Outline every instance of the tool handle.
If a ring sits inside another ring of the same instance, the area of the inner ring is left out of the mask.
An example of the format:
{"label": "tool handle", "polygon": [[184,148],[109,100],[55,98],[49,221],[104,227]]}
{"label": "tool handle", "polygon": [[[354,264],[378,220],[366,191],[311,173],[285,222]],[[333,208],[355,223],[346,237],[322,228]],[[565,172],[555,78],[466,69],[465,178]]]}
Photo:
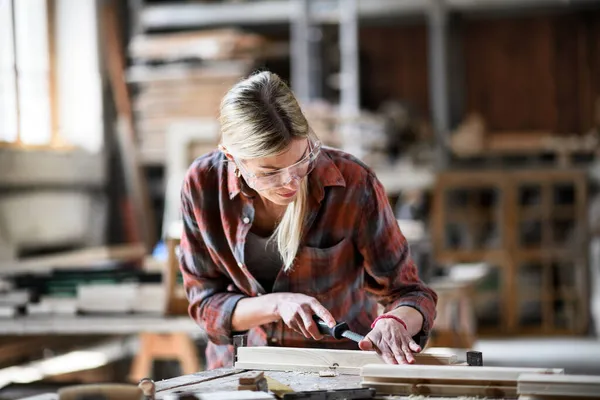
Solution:
{"label": "tool handle", "polygon": [[342,333],[350,329],[349,328],[346,322],[337,323],[334,327],[330,328],[327,323],[314,314],[313,318],[317,324],[320,333],[324,335],[328,335],[333,337],[339,340],[343,338]]}

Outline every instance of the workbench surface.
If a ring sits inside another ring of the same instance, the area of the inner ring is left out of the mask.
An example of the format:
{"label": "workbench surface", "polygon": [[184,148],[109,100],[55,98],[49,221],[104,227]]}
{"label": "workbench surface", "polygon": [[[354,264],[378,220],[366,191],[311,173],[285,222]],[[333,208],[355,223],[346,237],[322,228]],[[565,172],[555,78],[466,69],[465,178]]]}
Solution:
{"label": "workbench surface", "polygon": [[[225,368],[191,374],[156,382],[156,400],[160,400],[166,395],[172,394],[183,395],[196,392],[237,391],[239,375],[248,370],[236,370],[232,368]],[[353,375],[339,375],[335,377],[320,377],[318,373],[298,372],[264,371],[265,375],[297,391],[304,391],[338,389],[360,388],[361,377]],[[378,398],[389,400],[412,399],[426,398],[422,396],[394,396],[384,395]],[[447,398],[436,397],[436,400],[442,400]]]}

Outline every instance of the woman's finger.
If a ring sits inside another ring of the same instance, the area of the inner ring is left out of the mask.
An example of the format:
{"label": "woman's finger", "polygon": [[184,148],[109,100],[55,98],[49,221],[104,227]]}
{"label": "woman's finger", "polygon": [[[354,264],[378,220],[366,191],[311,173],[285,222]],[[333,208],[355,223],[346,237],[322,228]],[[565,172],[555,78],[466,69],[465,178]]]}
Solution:
{"label": "woman's finger", "polygon": [[415,360],[411,350],[410,349],[406,338],[404,338],[401,345],[401,349],[407,362],[407,363],[412,364],[416,361]]}
{"label": "woman's finger", "polygon": [[409,346],[412,351],[418,353],[422,350],[420,346],[411,338],[409,340]]}
{"label": "woman's finger", "polygon": [[314,313],[330,327],[335,326],[336,322],[331,314],[319,301],[313,298],[313,299],[309,304]]}
{"label": "woman's finger", "polygon": [[305,327],[304,322],[300,316],[297,316],[294,320],[294,322],[297,328],[297,331],[305,337],[307,338],[311,338],[311,334],[307,331]]}
{"label": "woman's finger", "polygon": [[319,331],[316,323],[312,317],[310,312],[309,312],[304,309],[300,310],[300,316],[302,320],[305,330],[309,333],[309,337],[311,337],[316,340],[321,340],[323,337]]}
{"label": "woman's finger", "polygon": [[384,343],[380,343],[377,347],[379,348],[381,357],[382,357],[387,364],[402,364],[405,362],[399,362],[399,358],[397,357],[396,356],[394,352],[388,345]]}

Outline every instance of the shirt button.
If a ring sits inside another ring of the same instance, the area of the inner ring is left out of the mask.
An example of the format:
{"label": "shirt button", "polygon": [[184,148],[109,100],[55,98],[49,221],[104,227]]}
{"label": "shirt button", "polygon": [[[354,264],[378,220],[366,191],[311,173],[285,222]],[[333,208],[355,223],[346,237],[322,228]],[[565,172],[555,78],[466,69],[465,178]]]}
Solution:
{"label": "shirt button", "polygon": [[239,266],[237,267],[244,268],[244,265],[240,262],[239,261],[237,265]]}
{"label": "shirt button", "polygon": [[243,221],[244,224],[248,224],[250,221],[251,220],[247,217],[245,217],[244,216]]}

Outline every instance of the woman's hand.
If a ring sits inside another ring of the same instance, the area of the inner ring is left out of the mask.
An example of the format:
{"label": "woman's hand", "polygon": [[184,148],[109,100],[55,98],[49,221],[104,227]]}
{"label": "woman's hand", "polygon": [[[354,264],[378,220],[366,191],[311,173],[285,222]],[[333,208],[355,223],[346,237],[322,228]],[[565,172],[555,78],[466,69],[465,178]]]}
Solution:
{"label": "woman's hand", "polygon": [[323,335],[319,332],[318,327],[313,318],[315,314],[324,321],[331,327],[335,326],[335,320],[331,314],[319,301],[312,297],[303,294],[295,293],[274,293],[270,296],[275,296],[276,312],[288,327],[308,338],[312,338],[316,340],[322,339]]}
{"label": "woman's hand", "polygon": [[411,364],[415,362],[413,352],[421,352],[421,347],[415,343],[410,334],[401,323],[393,319],[381,319],[376,322],[374,327],[365,338],[359,344],[360,350],[375,350],[384,360],[387,364]]}

